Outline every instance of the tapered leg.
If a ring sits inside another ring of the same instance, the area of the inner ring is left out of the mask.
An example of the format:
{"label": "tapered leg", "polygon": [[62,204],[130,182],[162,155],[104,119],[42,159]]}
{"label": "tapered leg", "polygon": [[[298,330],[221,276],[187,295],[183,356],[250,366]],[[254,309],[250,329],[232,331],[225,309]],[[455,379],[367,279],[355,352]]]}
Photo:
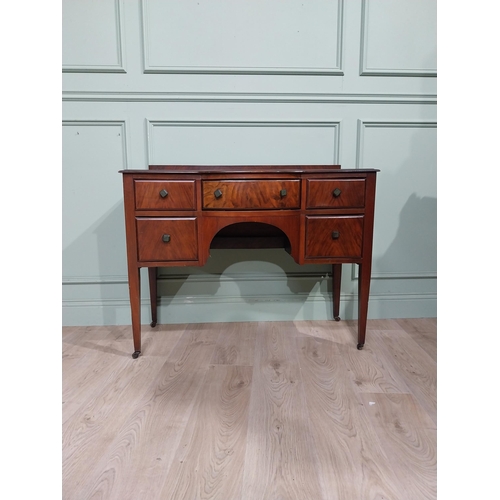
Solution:
{"label": "tapered leg", "polygon": [[132,356],[135,359],[141,354],[141,315],[140,292],[140,269],[138,268],[129,271],[129,289],[131,310],[132,326],[133,334],[134,352]]}
{"label": "tapered leg", "polygon": [[358,341],[357,348],[362,349],[364,345],[365,341],[367,321],[369,296],[371,275],[371,263],[359,264],[358,294]]}
{"label": "tapered leg", "polygon": [[151,310],[151,318],[152,320],[150,324],[154,328],[157,324],[157,267],[148,267],[149,281],[150,296]]}
{"label": "tapered leg", "polygon": [[342,264],[332,264],[332,282],[333,304],[333,316],[336,321],[340,321],[340,314],[339,316],[340,308],[340,292],[341,284],[342,268]]}

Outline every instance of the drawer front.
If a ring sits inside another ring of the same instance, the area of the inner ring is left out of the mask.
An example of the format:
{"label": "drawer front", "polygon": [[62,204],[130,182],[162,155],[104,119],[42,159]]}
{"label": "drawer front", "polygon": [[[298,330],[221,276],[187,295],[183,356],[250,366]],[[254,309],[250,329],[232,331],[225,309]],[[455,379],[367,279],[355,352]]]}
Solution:
{"label": "drawer front", "polygon": [[203,181],[203,208],[220,210],[229,209],[254,209],[258,210],[273,209],[289,209],[300,208],[300,180],[243,180],[239,181]]}
{"label": "drawer front", "polygon": [[135,206],[137,210],[194,210],[196,206],[195,203],[195,180],[189,180],[152,181],[148,180],[136,180],[134,184],[135,186]]}
{"label": "drawer front", "polygon": [[334,217],[322,216],[310,216],[306,218],[306,235],[305,258],[324,257],[361,257],[362,249],[363,227],[364,216],[338,216]]}
{"label": "drawer front", "polygon": [[365,179],[342,180],[322,179],[307,179],[307,208],[362,208],[365,204]]}
{"label": "drawer front", "polygon": [[137,218],[137,225],[138,251],[138,257],[140,261],[179,261],[198,260],[197,220],[194,218]]}

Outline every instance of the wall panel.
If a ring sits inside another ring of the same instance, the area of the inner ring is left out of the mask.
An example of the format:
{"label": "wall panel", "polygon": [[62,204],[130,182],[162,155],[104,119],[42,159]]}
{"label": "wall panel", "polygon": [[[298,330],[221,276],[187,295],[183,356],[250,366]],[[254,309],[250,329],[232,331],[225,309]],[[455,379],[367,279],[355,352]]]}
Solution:
{"label": "wall panel", "polygon": [[63,221],[63,250],[62,254],[63,274],[63,283],[94,283],[114,281],[118,276],[121,280],[126,273],[124,240],[123,199],[122,189],[117,180],[117,171],[127,168],[126,126],[124,121],[75,120],[63,122],[63,195],[62,199]]}
{"label": "wall panel", "polygon": [[143,38],[145,73],[181,73],[262,74],[342,74],[341,64],[342,44],[343,0],[313,0],[306,3],[301,0],[277,1],[257,0],[223,0],[216,2],[205,0],[185,0],[181,2],[165,2],[161,0],[143,0]]}
{"label": "wall panel", "polygon": [[437,33],[436,14],[436,0],[379,0],[375,1],[363,0],[362,21],[362,30],[361,75],[409,76],[436,76],[436,37]]}
{"label": "wall panel", "polygon": [[437,269],[436,251],[437,241],[437,180],[436,175],[437,139],[435,122],[367,122],[359,120],[358,167],[368,166],[381,169],[377,185],[376,220],[373,255],[373,278],[421,278],[436,277]]}
{"label": "wall panel", "polygon": [[221,164],[225,165],[238,164],[338,164],[340,126],[340,122],[266,122],[206,121],[188,122],[148,121],[149,155],[149,164]]}
{"label": "wall panel", "polygon": [[121,73],[125,72],[123,57],[123,25],[121,0],[101,0],[97,1],[79,0],[63,1],[62,38],[63,54],[62,52],[63,71],[70,72],[90,72],[103,73],[112,72]]}

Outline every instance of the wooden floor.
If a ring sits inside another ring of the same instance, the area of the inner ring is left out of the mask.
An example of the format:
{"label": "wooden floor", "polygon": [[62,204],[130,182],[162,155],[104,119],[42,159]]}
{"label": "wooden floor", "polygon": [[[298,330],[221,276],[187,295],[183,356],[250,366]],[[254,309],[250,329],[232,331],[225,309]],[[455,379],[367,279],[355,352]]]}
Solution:
{"label": "wooden floor", "polygon": [[63,328],[63,392],[62,467],[63,499],[148,500],[153,499],[294,500],[409,500],[436,499],[436,319],[369,320],[365,349],[356,350],[356,321],[315,321],[171,325],[143,326],[143,355],[133,361],[130,326]]}

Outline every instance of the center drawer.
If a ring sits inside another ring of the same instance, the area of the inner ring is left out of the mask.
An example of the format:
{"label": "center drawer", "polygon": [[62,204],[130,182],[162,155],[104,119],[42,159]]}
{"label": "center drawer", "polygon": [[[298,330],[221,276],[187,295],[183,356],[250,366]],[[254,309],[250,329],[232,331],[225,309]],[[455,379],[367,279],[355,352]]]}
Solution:
{"label": "center drawer", "polygon": [[264,210],[269,209],[289,209],[300,208],[300,180],[242,180],[226,181],[223,180],[219,181],[203,181],[203,208],[220,210],[229,209],[237,210],[244,209]]}
{"label": "center drawer", "polygon": [[198,254],[197,221],[195,217],[185,218],[155,218],[136,218],[137,227],[138,257],[138,261],[181,261],[198,260]]}

